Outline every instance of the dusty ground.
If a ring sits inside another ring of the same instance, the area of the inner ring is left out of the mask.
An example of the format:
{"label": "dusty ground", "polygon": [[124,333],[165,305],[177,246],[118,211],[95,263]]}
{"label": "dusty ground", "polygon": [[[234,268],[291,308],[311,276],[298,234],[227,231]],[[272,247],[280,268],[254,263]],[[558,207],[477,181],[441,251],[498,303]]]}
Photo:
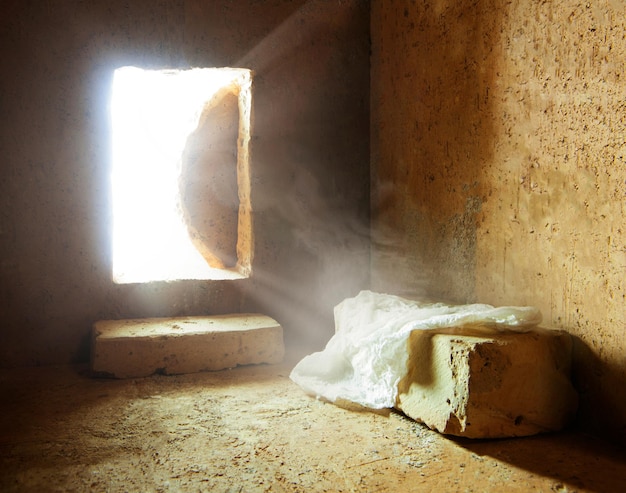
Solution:
{"label": "dusty ground", "polygon": [[92,379],[85,369],[73,367],[38,368],[0,371],[0,386],[3,408],[0,418],[0,491],[153,491],[278,492],[475,491],[617,492],[626,490],[626,460],[602,442],[582,434],[570,433],[511,440],[484,441],[450,440],[396,413],[379,414],[350,411],[310,398],[288,379],[290,364],[275,366],[254,366],[219,372],[128,380]]}

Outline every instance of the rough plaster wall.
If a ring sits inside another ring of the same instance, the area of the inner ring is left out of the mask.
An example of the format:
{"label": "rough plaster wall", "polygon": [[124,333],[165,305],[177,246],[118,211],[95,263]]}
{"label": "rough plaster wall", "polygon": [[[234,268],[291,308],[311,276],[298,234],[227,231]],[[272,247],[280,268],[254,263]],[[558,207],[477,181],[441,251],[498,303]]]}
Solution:
{"label": "rough plaster wall", "polygon": [[[483,1],[385,2],[372,4],[372,162],[374,233],[373,284],[397,291],[498,304],[532,304],[541,307],[546,325],[564,328],[576,336],[576,379],[581,395],[580,423],[626,441],[626,285],[626,226],[624,216],[626,200],[626,4],[620,1],[580,2]],[[394,243],[380,241],[382,231],[393,233]]]}
{"label": "rough plaster wall", "polygon": [[492,157],[492,142],[496,131],[491,99],[488,92],[495,78],[500,15],[495,2],[396,2],[372,3],[372,164],[374,231],[373,284],[380,289],[409,295],[426,294],[445,299],[466,300],[473,298],[475,290],[474,271],[476,243],[475,218],[480,209],[484,184],[480,174]]}
{"label": "rough plaster wall", "polygon": [[540,306],[546,324],[565,328],[581,338],[577,356],[581,361],[579,386],[583,399],[582,413],[595,427],[608,426],[626,442],[626,258],[626,4],[622,2],[564,2],[542,4],[512,4],[503,22],[501,74],[497,87],[497,114],[502,127],[494,146],[494,163],[484,173],[501,183],[501,192],[486,199],[478,219],[477,296],[501,304],[512,296],[519,302]]}
{"label": "rough plaster wall", "polygon": [[[210,314],[261,309],[284,324],[288,337],[324,340],[332,330],[329,322],[332,305],[355,286],[348,281],[336,289],[327,280],[336,274],[327,253],[356,235],[336,233],[347,230],[334,217],[348,223],[368,217],[368,90],[369,8],[366,2],[287,1],[229,1],[75,0],[37,1],[9,0],[0,4],[0,58],[3,64],[0,80],[0,112],[3,118],[0,139],[0,366],[57,363],[88,359],[89,326],[97,319]],[[255,211],[255,276],[243,281],[189,282],[116,285],[111,282],[110,236],[108,95],[114,68],[132,64],[147,68],[239,65],[256,70],[252,151],[253,207]],[[310,246],[320,236],[329,241]],[[319,234],[306,220],[312,218]]]}

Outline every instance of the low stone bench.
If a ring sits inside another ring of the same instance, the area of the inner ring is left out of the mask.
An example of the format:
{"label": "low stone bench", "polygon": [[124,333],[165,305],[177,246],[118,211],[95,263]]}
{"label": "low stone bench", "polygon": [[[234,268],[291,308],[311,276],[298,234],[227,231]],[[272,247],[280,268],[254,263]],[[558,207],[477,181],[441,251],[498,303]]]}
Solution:
{"label": "low stone bench", "polygon": [[92,370],[95,374],[123,378],[148,376],[154,373],[176,374],[225,369],[241,365],[266,363],[273,364],[281,362],[284,355],[283,328],[270,317],[259,314],[234,314],[203,317],[157,318],[126,320],[105,320],[94,323],[92,334]]}
{"label": "low stone bench", "polygon": [[459,328],[433,332],[425,331],[412,331],[409,341],[409,358],[408,371],[398,384],[397,408],[410,417],[442,433],[473,438],[489,438],[522,436],[562,429],[574,419],[577,407],[577,394],[570,381],[572,338],[567,332],[537,328],[528,333],[474,331]]}

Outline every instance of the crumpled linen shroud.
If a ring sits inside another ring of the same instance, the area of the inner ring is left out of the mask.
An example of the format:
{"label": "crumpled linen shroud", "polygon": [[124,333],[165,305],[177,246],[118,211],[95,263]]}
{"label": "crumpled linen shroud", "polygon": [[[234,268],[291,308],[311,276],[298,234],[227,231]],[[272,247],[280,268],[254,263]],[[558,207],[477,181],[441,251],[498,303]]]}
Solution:
{"label": "crumpled linen shroud", "polygon": [[346,400],[373,409],[391,408],[395,406],[398,382],[406,373],[408,357],[408,338],[412,330],[435,330],[444,328],[468,326],[490,330],[526,332],[541,322],[541,313],[534,307],[495,307],[485,304],[451,305],[413,301],[396,296],[368,291],[362,291],[355,297],[346,299],[334,308],[335,332],[323,351],[306,356],[292,370],[290,378],[308,393],[332,402]]}

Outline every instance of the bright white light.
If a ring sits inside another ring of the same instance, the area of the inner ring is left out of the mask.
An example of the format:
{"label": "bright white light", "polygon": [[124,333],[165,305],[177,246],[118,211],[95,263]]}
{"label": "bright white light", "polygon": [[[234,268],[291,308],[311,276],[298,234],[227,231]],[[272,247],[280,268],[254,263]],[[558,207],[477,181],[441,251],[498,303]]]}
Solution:
{"label": "bright white light", "polygon": [[112,142],[113,261],[113,278],[115,282],[124,283],[182,279],[219,279],[239,277],[235,272],[212,269],[192,244],[178,207],[178,182],[181,166],[181,159],[187,138],[196,128],[204,105],[218,89],[247,73],[236,69],[196,69],[184,71],[153,71],[130,67],[115,70],[111,104]]}

